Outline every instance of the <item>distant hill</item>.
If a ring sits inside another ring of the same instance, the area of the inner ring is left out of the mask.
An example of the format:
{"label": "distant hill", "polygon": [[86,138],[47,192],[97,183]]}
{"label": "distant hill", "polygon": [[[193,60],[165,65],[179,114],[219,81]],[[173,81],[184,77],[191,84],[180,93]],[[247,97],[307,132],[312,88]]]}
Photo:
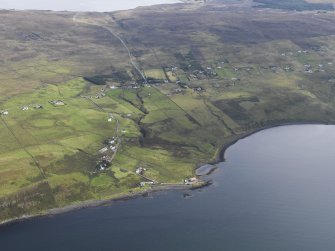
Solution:
{"label": "distant hill", "polygon": [[304,0],[254,0],[255,3],[259,3],[262,4],[256,7],[267,8],[281,9],[292,10],[302,11],[315,10],[334,10],[334,8],[333,4],[329,3],[314,3],[308,2]]}

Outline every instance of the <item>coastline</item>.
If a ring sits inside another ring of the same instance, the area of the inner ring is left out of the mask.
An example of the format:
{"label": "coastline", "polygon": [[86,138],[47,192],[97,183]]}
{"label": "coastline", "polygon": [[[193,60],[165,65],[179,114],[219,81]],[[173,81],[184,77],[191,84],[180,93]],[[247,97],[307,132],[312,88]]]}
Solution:
{"label": "coastline", "polygon": [[91,200],[80,202],[79,203],[57,208],[53,208],[36,214],[26,215],[19,217],[14,218],[3,221],[0,222],[0,228],[5,227],[9,225],[32,219],[45,217],[49,217],[70,212],[87,208],[96,207],[107,205],[110,205],[114,203],[119,202],[126,201],[142,197],[146,197],[150,194],[157,193],[165,191],[180,190],[193,190],[202,188],[211,185],[211,181],[202,181],[192,185],[159,185],[150,189],[145,190],[140,192],[136,192],[104,199],[98,200]]}
{"label": "coastline", "polygon": [[[62,207],[49,209],[35,214],[27,214],[17,217],[2,221],[0,221],[0,228],[8,225],[17,223],[23,221],[41,217],[46,217],[65,213],[90,207],[96,207],[105,205],[120,201],[125,201],[145,196],[150,193],[155,193],[168,190],[192,190],[208,186],[210,182],[201,180],[195,184],[191,185],[159,185],[143,191],[126,194],[122,194],[110,197],[105,199],[95,200],[90,200],[76,203],[72,204]],[[27,9],[5,8],[0,8],[0,11],[30,12],[31,11],[56,13],[60,13],[64,12],[68,13],[75,13],[79,12],[88,13],[93,12],[102,13],[102,11],[88,11],[60,10],[38,9]],[[133,8],[127,9],[119,9],[106,12],[117,12],[126,11],[138,8],[153,7],[164,5],[191,4],[199,4],[204,3],[204,1],[190,0],[176,0],[176,2],[170,3],[159,3],[151,5],[138,6]]]}
{"label": "coastline", "polygon": [[[163,191],[182,190],[193,190],[202,188],[212,185],[211,179],[206,181],[201,179],[201,178],[209,175],[218,168],[214,166],[207,174],[200,176],[200,182],[193,185],[159,185],[143,191],[116,196],[115,197],[98,200],[91,200],[77,203],[77,204],[70,205],[58,208],[53,208],[42,212],[37,214],[28,215],[24,215],[20,217],[10,219],[0,222],[0,228],[23,221],[32,219],[37,218],[45,217],[49,217],[77,210],[93,207],[108,205],[118,202],[125,201],[142,197],[145,197],[152,193],[158,193]],[[225,158],[225,154],[228,148],[235,144],[239,141],[261,131],[269,129],[283,126],[306,125],[335,125],[330,123],[322,121],[299,121],[295,122],[285,123],[280,123],[266,126],[249,131],[241,134],[235,135],[228,139],[228,142],[222,145],[218,150],[214,161],[210,162],[206,163],[210,165],[215,165],[226,160]],[[194,173],[198,169],[204,165],[199,165],[194,169]]]}
{"label": "coastline", "polygon": [[274,124],[251,130],[250,132],[246,132],[239,135],[236,135],[236,137],[232,137],[232,139],[229,143],[229,141],[220,148],[218,152],[214,161],[207,163],[213,165],[217,164],[221,162],[225,162],[226,158],[225,159],[225,154],[228,148],[235,144],[239,141],[252,135],[265,130],[273,128],[285,126],[306,125],[335,125],[335,124],[323,121],[299,121],[295,122],[291,122]]}

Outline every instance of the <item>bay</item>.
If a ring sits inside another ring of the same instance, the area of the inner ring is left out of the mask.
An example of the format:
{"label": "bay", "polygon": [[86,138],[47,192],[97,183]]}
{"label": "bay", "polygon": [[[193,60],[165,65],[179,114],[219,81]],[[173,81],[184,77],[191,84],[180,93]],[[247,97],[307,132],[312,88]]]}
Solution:
{"label": "bay", "polygon": [[145,250],[180,251],[184,250],[237,251],[272,251],[295,250],[313,251],[318,250],[333,250],[335,245],[335,201],[332,197],[335,193],[335,126],[317,125],[298,125],[279,127],[265,130],[241,140],[226,150],[226,162],[218,164],[218,168],[209,178],[213,180],[213,186],[193,191],[171,191],[152,194],[145,198],[116,202],[106,206],[84,209],[56,216],[37,218],[0,227],[0,250],[103,250]]}

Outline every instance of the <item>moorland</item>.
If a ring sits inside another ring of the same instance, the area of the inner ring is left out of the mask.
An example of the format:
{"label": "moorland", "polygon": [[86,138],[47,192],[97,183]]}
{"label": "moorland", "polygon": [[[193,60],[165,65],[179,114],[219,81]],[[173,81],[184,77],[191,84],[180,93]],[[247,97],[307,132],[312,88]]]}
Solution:
{"label": "moorland", "polygon": [[265,128],[290,123],[335,123],[335,17],[329,1],[306,1],[326,8],[313,7],[296,11],[296,7],[279,9],[269,4],[261,7],[246,1],[228,1],[157,6],[110,13],[75,13],[69,12],[0,10],[0,50],[2,57],[0,64],[0,221],[46,212],[52,208],[58,208],[87,201],[111,199],[149,190],[156,186],[181,185],[188,179],[195,176],[195,169],[203,164],[218,161],[222,147],[250,133]]}

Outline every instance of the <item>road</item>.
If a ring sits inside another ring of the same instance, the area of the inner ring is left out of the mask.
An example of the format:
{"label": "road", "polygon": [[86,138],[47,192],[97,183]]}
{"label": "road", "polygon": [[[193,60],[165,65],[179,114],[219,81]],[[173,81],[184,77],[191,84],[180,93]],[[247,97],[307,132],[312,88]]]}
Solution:
{"label": "road", "polygon": [[132,54],[131,51],[125,42],[120,35],[119,35],[114,31],[110,28],[104,25],[93,24],[82,20],[78,20],[77,17],[78,17],[80,13],[76,13],[72,18],[73,22],[78,23],[95,26],[101,27],[108,31],[110,34],[118,39],[122,45],[126,50],[129,58],[129,61],[136,71],[139,73],[143,80],[145,84],[148,84],[147,78],[140,68],[136,62],[135,58]]}
{"label": "road", "polygon": [[[90,23],[82,20],[78,20],[78,15],[79,17],[80,13],[76,13],[73,17],[73,22],[78,24],[82,24],[95,26],[104,28],[106,30],[113,36],[118,39],[127,52],[129,59],[130,64],[132,65],[135,70],[139,73],[143,80],[145,84],[148,84],[147,78],[138,65],[134,56],[132,55],[131,51],[124,40],[122,39],[123,38],[110,28],[105,25],[102,25]],[[118,140],[118,144],[117,149],[120,147],[121,139],[119,136],[119,122],[116,118],[117,127],[116,128],[116,136]],[[155,180],[150,178],[144,175],[138,174],[138,175],[147,180],[154,182],[156,184],[160,184]],[[91,99],[89,98],[98,108],[105,112],[106,112],[102,107],[97,104]],[[117,152],[116,150],[112,156],[112,160],[114,158]],[[126,169],[124,169],[130,172],[134,173],[136,173]]]}

